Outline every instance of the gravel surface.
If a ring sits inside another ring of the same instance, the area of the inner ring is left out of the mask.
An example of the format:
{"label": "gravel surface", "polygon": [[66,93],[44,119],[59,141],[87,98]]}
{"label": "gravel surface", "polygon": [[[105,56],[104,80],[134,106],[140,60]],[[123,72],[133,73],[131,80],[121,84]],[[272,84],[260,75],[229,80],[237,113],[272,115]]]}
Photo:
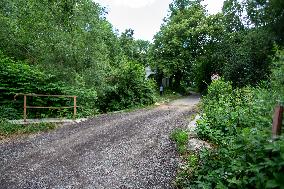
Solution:
{"label": "gravel surface", "polygon": [[186,128],[188,124],[186,117],[192,114],[193,107],[199,100],[199,96],[191,96],[185,99],[183,104],[179,99],[178,104],[172,103],[154,108],[150,109],[143,109],[127,113],[106,114],[77,124],[61,127],[51,132],[27,136],[7,141],[0,142],[0,188],[6,189],[43,188],[88,188],[97,189],[104,188],[108,189],[117,188],[123,189],[130,188],[147,188],[151,189],[158,188],[173,188],[172,183],[174,179],[179,159],[173,144],[169,139],[170,133],[176,128]]}

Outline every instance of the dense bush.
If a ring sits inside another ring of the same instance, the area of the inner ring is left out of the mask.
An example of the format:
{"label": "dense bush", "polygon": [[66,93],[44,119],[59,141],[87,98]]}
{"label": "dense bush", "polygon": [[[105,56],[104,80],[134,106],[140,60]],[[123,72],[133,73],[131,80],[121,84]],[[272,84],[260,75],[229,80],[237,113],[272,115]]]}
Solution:
{"label": "dense bush", "polygon": [[[19,96],[14,101],[14,95],[18,93],[50,94],[57,94],[78,95],[78,103],[83,111],[78,111],[82,116],[93,115],[97,112],[95,105],[97,99],[97,95],[95,89],[87,89],[80,85],[75,85],[72,87],[67,86],[62,82],[57,81],[54,76],[43,72],[35,66],[31,66],[22,61],[14,61],[0,53],[0,91],[1,89],[0,98],[0,118],[15,119],[21,118],[23,109],[23,97]],[[68,98],[46,97],[27,97],[27,101],[28,105],[39,106],[73,106],[73,99]],[[29,109],[28,112],[29,117],[64,116],[70,116],[72,111],[64,110],[60,111],[44,110],[36,110]]]}
{"label": "dense bush", "polygon": [[230,34],[228,35],[222,45],[227,49],[222,49],[225,54],[225,60],[221,70],[222,75],[224,76],[227,81],[232,81],[233,85],[239,87],[243,87],[247,85],[256,85],[262,80],[266,80],[270,73],[271,58],[274,54],[273,47],[273,38],[270,34],[270,32],[262,29],[252,29],[248,31]]}
{"label": "dense bush", "polygon": [[276,104],[284,98],[282,78],[284,65],[283,54],[278,61],[275,61],[271,83],[262,84],[262,87],[247,87],[240,89],[233,89],[231,83],[221,80],[215,81],[208,87],[208,93],[202,101],[203,107],[202,118],[198,123],[197,130],[199,137],[212,143],[214,148],[207,150],[203,150],[199,155],[199,164],[194,170],[189,179],[185,179],[183,183],[183,187],[196,188],[284,188],[284,136],[280,136],[277,140],[272,140],[271,132],[272,118],[274,108]]}
{"label": "dense bush", "polygon": [[[101,87],[95,86],[88,86],[83,78],[78,74],[75,75],[75,81],[73,85],[58,81],[58,79],[54,76],[41,71],[38,67],[29,65],[25,62],[21,61],[15,61],[5,56],[1,52],[0,57],[0,88],[1,92],[0,97],[0,117],[10,119],[18,119],[22,117],[23,101],[23,96],[18,96],[16,101],[14,101],[14,95],[18,93],[52,94],[59,94],[74,95],[78,96],[77,103],[79,107],[78,112],[78,116],[89,116],[94,115],[100,111],[109,111],[125,109],[141,105],[147,105],[151,104],[155,101],[156,89],[156,85],[153,81],[145,79],[145,74],[144,67],[140,64],[132,62],[127,62],[114,69],[112,73],[109,74],[109,79],[103,83]],[[39,106],[73,106],[73,99],[68,98],[46,97],[27,97],[28,105]],[[62,110],[58,111],[50,110],[38,110],[28,109],[28,117],[32,118],[37,117],[43,117],[58,116],[69,117],[73,114],[71,110]],[[97,88],[102,88],[98,91],[101,93],[97,92]]]}
{"label": "dense bush", "polygon": [[143,66],[134,62],[125,62],[116,69],[114,70],[112,75],[108,82],[109,86],[108,91],[103,95],[105,96],[100,96],[99,102],[101,110],[106,111],[112,111],[119,110],[127,108],[136,107],[142,105],[148,105],[152,104],[155,100],[156,90],[157,87],[154,81],[145,78],[145,71]]}
{"label": "dense bush", "polygon": [[226,82],[222,81],[215,81],[209,86],[208,90],[208,94],[203,100],[203,113],[204,111],[203,118],[199,123],[199,136],[209,140],[213,141],[218,144],[222,142],[224,137],[234,135],[244,128],[249,128],[253,126],[260,128],[267,127],[267,125],[271,124],[272,109],[277,102],[278,94],[274,91],[260,88],[256,88],[248,87],[240,89],[235,89],[233,90],[230,82]]}
{"label": "dense bush", "polygon": [[[41,1],[31,0],[26,1],[20,0],[5,0],[0,2],[0,24],[5,27],[0,27],[0,49],[6,56],[0,55],[0,86],[1,91],[0,98],[0,116],[11,119],[20,118],[22,113],[22,96],[16,102],[12,101],[15,93],[32,93],[78,95],[78,116],[90,116],[100,112],[122,109],[152,103],[154,99],[153,83],[145,79],[145,73],[143,67],[129,61],[136,62],[142,65],[147,65],[147,53],[149,46],[149,41],[135,40],[133,30],[130,29],[119,35],[105,17],[107,13],[103,7],[91,0],[77,1],[45,0]],[[73,105],[72,99],[58,98],[43,98],[29,97],[28,102],[34,105],[47,106]],[[28,110],[29,117],[62,116],[71,116],[72,110],[53,111],[47,110]]]}
{"label": "dense bush", "polygon": [[[62,94],[63,90],[62,83],[56,82],[52,75],[47,75],[40,71],[37,67],[31,66],[24,62],[20,61],[13,61],[12,59],[5,56],[0,52],[0,91],[1,89],[0,98],[0,117],[5,118],[18,118],[21,116],[23,104],[23,97],[21,96],[17,97],[17,101],[14,101],[14,95],[18,93],[26,93],[49,94]],[[32,100],[34,104],[32,105],[46,105],[45,102],[38,98],[33,98]],[[55,103],[56,99],[50,97],[46,103]],[[31,100],[31,96],[28,100]],[[64,102],[60,102],[61,104]]]}
{"label": "dense bush", "polygon": [[[201,163],[201,168],[195,172],[199,175],[198,183],[210,188],[225,186],[232,188],[247,188],[251,187],[262,188],[268,187],[271,182],[280,184],[278,178],[281,174],[277,175],[278,172],[283,171],[284,165],[281,165],[282,157],[284,153],[284,148],[280,147],[284,145],[284,140],[270,143],[271,135],[270,131],[271,127],[273,109],[279,94],[266,89],[254,88],[246,87],[248,88],[231,90],[231,84],[223,81],[214,81],[209,88],[208,95],[204,98],[203,105],[203,114],[198,126],[198,135],[203,139],[211,141],[216,145],[215,149],[203,152],[200,159]],[[219,94],[213,93],[217,90],[221,91]],[[271,147],[274,151],[272,154]]]}

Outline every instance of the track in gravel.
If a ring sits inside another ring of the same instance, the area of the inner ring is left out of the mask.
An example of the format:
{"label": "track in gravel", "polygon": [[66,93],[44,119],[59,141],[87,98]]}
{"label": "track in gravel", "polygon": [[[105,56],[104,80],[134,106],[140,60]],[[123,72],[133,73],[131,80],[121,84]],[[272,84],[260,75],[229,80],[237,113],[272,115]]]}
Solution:
{"label": "track in gravel", "polygon": [[176,128],[185,128],[188,124],[186,117],[193,113],[193,106],[199,102],[199,96],[190,96],[190,97],[165,105],[150,109],[143,109],[127,113],[106,114],[75,125],[64,126],[48,133],[43,133],[0,143],[0,188],[6,189],[31,188],[86,188],[99,189],[104,188],[108,189],[117,188],[147,188],[151,189],[158,188],[173,188],[172,183],[174,179],[178,162],[178,157],[173,144],[169,139],[170,133]]}

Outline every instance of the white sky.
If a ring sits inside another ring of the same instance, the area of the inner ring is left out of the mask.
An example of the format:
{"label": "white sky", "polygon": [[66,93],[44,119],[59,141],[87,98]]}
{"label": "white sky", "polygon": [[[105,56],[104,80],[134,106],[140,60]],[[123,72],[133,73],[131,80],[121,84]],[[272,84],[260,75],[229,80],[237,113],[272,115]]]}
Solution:
{"label": "white sky", "polygon": [[[169,5],[173,0],[93,0],[103,6],[107,7],[108,13],[107,18],[115,28],[119,30],[119,32],[123,32],[124,30],[129,28],[134,29],[134,36],[136,39],[140,39],[152,41],[153,36],[158,32],[163,19],[167,14]],[[216,13],[221,10],[224,0],[204,0],[204,4],[208,4],[207,8],[210,14]]]}

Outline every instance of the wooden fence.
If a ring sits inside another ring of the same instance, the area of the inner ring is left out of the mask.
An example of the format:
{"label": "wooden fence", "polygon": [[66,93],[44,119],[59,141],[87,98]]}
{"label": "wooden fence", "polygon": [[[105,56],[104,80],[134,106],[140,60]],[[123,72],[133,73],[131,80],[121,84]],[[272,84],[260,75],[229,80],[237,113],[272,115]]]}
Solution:
{"label": "wooden fence", "polygon": [[[73,119],[77,118],[76,117],[77,111],[77,99],[76,101],[77,96],[63,95],[52,95],[34,94],[25,94],[19,93],[14,96],[14,100],[16,100],[16,97],[19,96],[24,96],[24,100],[23,109],[24,110],[23,114],[24,122],[26,122],[27,118],[27,111],[28,107],[30,109],[63,109],[72,108],[74,109],[73,114]],[[27,96],[42,97],[58,97],[73,98],[73,106],[57,107],[51,107],[33,106],[27,106]]]}

